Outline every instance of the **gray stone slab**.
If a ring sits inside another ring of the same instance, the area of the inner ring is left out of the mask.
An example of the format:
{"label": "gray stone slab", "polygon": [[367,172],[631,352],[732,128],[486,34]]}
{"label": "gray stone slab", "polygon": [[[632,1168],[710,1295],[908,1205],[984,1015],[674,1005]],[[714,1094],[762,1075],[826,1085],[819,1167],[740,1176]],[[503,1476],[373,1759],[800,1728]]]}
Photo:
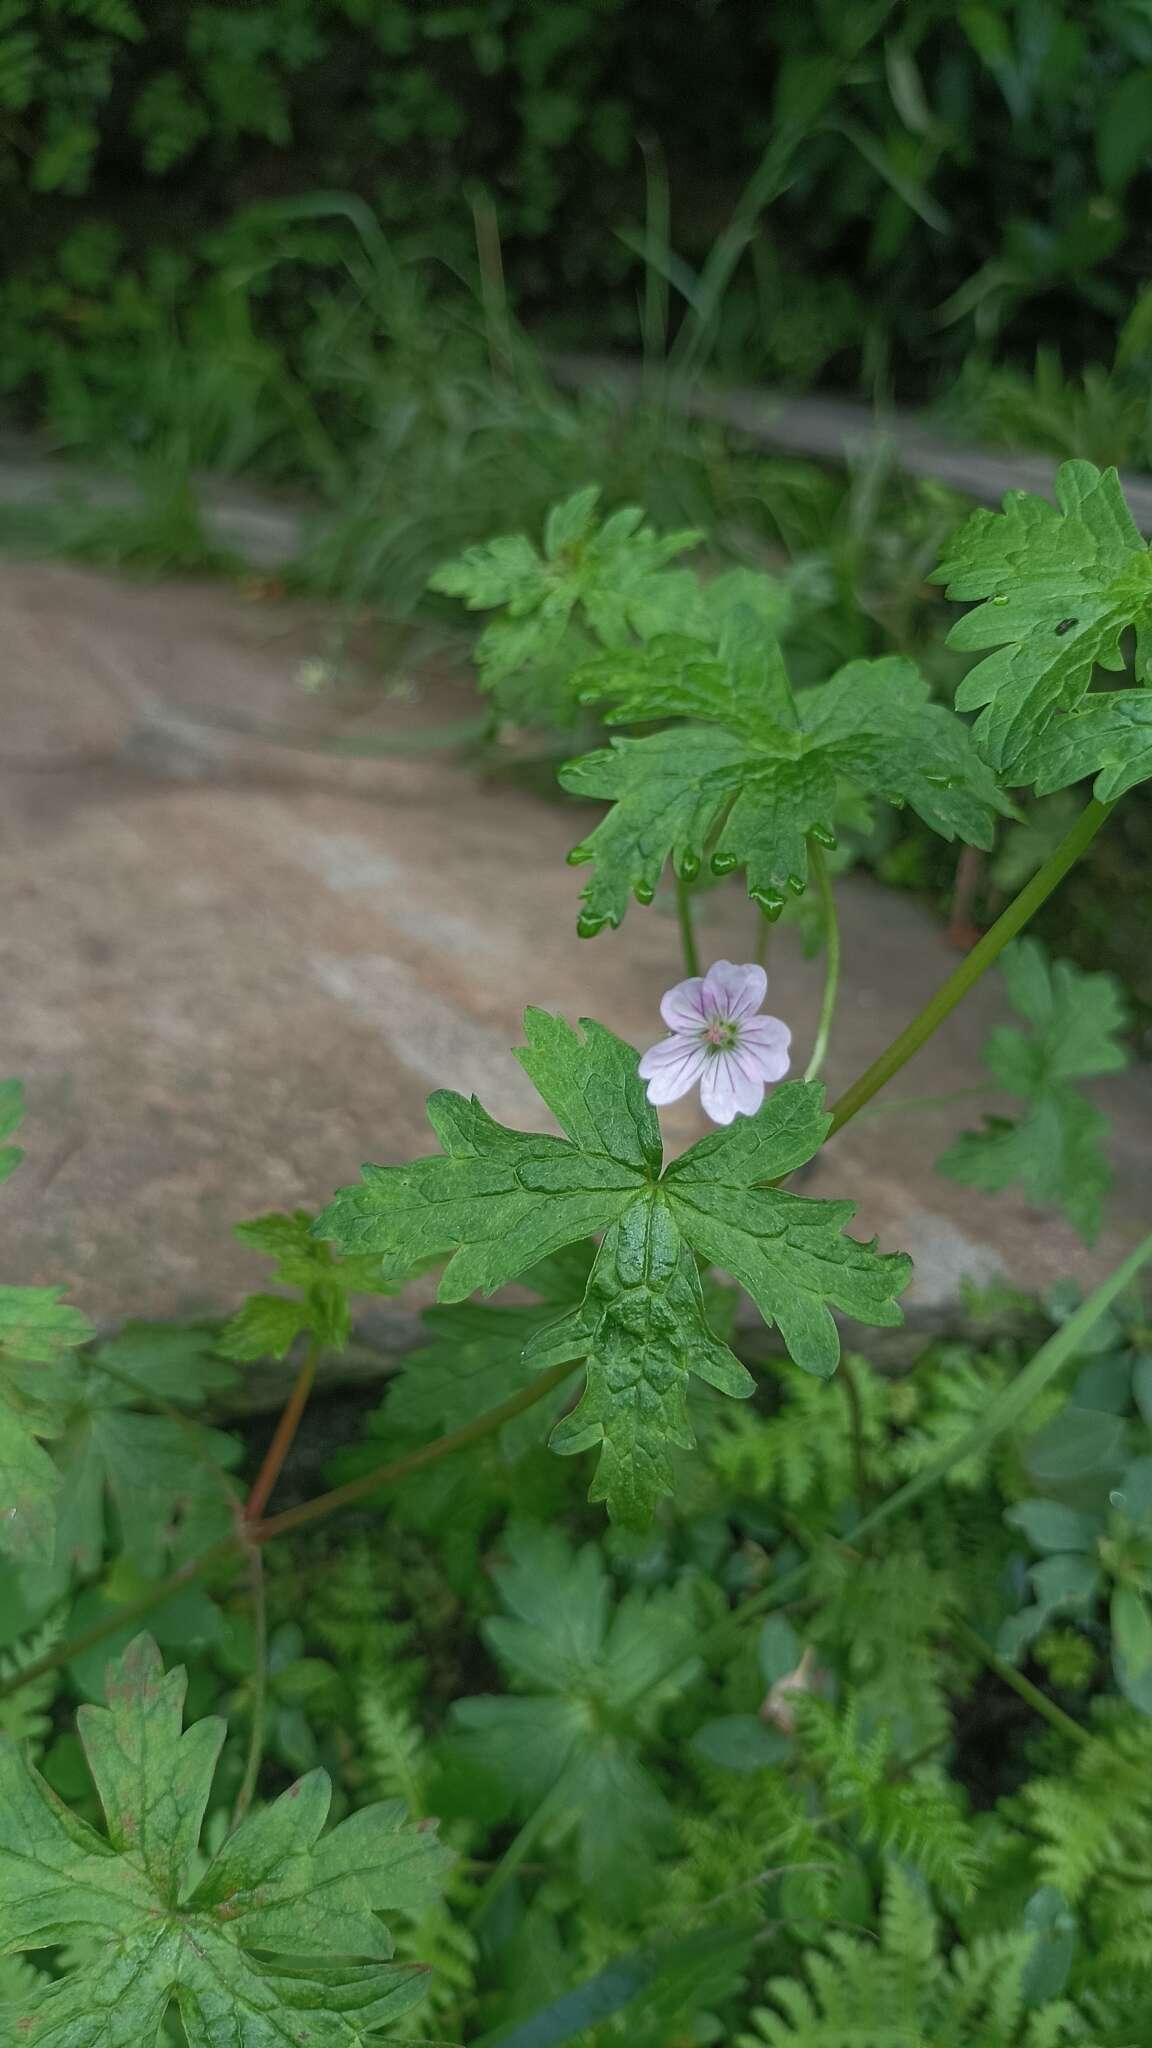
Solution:
{"label": "gray stone slab", "polygon": [[[263,1263],[232,1239],[230,1222],[270,1206],[317,1205],[367,1159],[393,1162],[431,1149],[422,1102],[433,1085],[477,1091],[496,1116],[530,1125],[542,1112],[510,1050],[526,1003],[597,1017],[641,1047],[659,1035],[658,997],[681,974],[671,903],[631,912],[622,932],[579,943],[573,929],[581,877],[563,859],[588,822],[574,804],[548,801],[439,751],[354,760],[309,748],[376,732],[397,739],[475,710],[467,676],[427,662],[392,695],[354,680],[318,698],[300,689],[301,665],[325,645],[329,622],[315,607],[254,605],[221,586],[138,587],[70,567],[0,565],[0,966],[0,1071],[24,1074],[28,1087],[27,1162],[5,1193],[2,1272],[10,1283],[63,1283],[97,1320],[226,1308],[262,1277]],[[1152,1076],[1145,1068],[1098,1089],[1113,1114],[1117,1194],[1096,1250],[1014,1197],[985,1200],[933,1175],[931,1163],[958,1124],[957,1110],[858,1118],[821,1156],[804,1189],[859,1201],[858,1231],[915,1254],[919,1305],[949,1300],[965,1275],[1042,1287],[1068,1273],[1090,1282],[1131,1246],[1148,1215]],[[835,1091],[875,1055],[956,964],[942,931],[918,903],[856,878],[844,885],[845,987],[827,1074]],[[985,984],[905,1071],[899,1090],[913,1095],[979,1084],[982,1037],[1001,1012],[997,988]],[[774,938],[769,1005],[791,1022],[802,1059],[814,1030],[822,976],[785,929]],[[726,885],[700,906],[704,955],[747,958],[753,925],[740,890]],[[665,1115],[670,1145],[684,1146],[706,1127],[690,1103]],[[282,731],[290,746],[231,731],[229,719]]]}
{"label": "gray stone slab", "polygon": [[[942,431],[930,418],[898,408],[873,407],[859,401],[816,394],[799,396],[753,387],[719,387],[706,382],[669,380],[662,388],[662,400],[679,415],[723,425],[762,448],[834,464],[854,464],[881,453],[907,474],[937,481],[982,503],[998,506],[1008,491],[1025,490],[1053,499],[1059,459],[1047,455],[982,449]],[[566,355],[549,358],[560,384],[584,392],[607,391],[628,402],[653,395],[652,381],[638,367],[615,358]],[[1120,478],[1134,519],[1143,534],[1152,536],[1152,477],[1125,471]]]}

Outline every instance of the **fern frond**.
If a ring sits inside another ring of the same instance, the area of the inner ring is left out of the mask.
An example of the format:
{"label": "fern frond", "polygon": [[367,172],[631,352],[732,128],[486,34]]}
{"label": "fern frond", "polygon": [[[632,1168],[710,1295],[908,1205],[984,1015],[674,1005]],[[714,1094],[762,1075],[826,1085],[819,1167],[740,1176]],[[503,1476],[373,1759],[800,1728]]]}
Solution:
{"label": "fern frond", "polygon": [[894,1864],[887,1868],[879,1945],[836,1931],[803,1956],[803,1976],[772,1979],[765,1988],[769,2001],[752,2012],[758,2033],[738,2036],[738,2048],[930,2048],[1056,2048],[1071,2042],[1089,2048],[1095,2039],[1074,2007],[1061,1999],[1032,2012],[1025,2009],[1022,1978],[1032,1944],[1028,1934],[990,1935],[945,1956],[938,1921],[925,1892],[910,1874]]}
{"label": "fern frond", "polygon": [[973,1831],[955,1804],[952,1788],[926,1766],[904,1779],[890,1776],[891,1738],[887,1726],[866,1732],[858,1700],[851,1700],[839,1714],[824,1701],[804,1697],[797,1702],[798,1743],[804,1760],[822,1781],[827,1805],[850,1821],[864,1841],[907,1858],[927,1878],[946,1882],[966,1896],[972,1889],[979,1861]]}
{"label": "fern frond", "polygon": [[[780,1405],[777,1414],[766,1417],[743,1408],[732,1409],[708,1444],[708,1460],[733,1494],[776,1496],[791,1508],[832,1507],[854,1491],[853,1447],[843,1402],[828,1401],[826,1384],[785,1363],[779,1363]],[[884,1441],[888,1399],[886,1386],[864,1361],[858,1361],[855,1382],[859,1396],[864,1449],[877,1450]]]}
{"label": "fern frond", "polygon": [[362,1753],[373,1798],[401,1799],[414,1817],[426,1810],[423,1794],[424,1735],[403,1707],[388,1697],[379,1670],[360,1681],[357,1687],[357,1716],[362,1743]]}
{"label": "fern frond", "polygon": [[[420,2033],[447,2031],[453,2040],[465,2031],[461,2021],[475,1992],[479,1947],[460,1913],[439,1899],[405,1924],[402,1919],[395,1929],[395,1955],[398,1962],[418,1962],[431,1971],[422,2009],[424,2023]],[[434,2013],[438,2025],[431,2030],[427,2022]]]}
{"label": "fern frond", "polygon": [[1043,1838],[1038,1857],[1042,1878],[1083,1910],[1097,1938],[1101,1963],[1110,1968],[1148,1974],[1152,2000],[1152,1720],[1117,1704],[1100,1734],[1081,1748],[1067,1776],[1034,1780],[1020,1796],[1031,1822]]}
{"label": "fern frond", "polygon": [[[34,1756],[40,1751],[51,1729],[50,1709],[59,1683],[60,1673],[52,1672],[32,1681],[0,1702],[0,1730]],[[37,1661],[61,1640],[64,1632],[64,1615],[60,1614],[0,1653],[0,1681],[14,1677]]]}

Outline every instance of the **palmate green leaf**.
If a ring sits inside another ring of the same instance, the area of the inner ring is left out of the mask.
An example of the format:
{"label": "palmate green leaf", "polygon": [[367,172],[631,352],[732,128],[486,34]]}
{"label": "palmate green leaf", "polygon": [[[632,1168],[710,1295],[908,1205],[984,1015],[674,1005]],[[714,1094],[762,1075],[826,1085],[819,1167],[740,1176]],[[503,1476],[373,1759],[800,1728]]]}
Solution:
{"label": "palmate green leaf", "polygon": [[[977,604],[951,628],[949,644],[962,649],[995,648],[964,680],[955,698],[959,710],[981,709],[974,733],[983,756],[1011,784],[1028,783],[1039,773],[1047,790],[1074,778],[1060,715],[1076,712],[1089,688],[1095,668],[1123,669],[1122,636],[1131,626],[1137,627],[1137,680],[1148,677],[1148,631],[1152,624],[1152,556],[1129,514],[1115,469],[1102,472],[1086,461],[1063,464],[1055,481],[1058,509],[1037,495],[1009,493],[1002,512],[978,511],[953,536],[950,555],[935,575],[955,600]],[[1079,774],[1106,764],[1105,783],[1114,795],[1123,785],[1123,761],[1146,744],[1136,729],[1130,746],[1121,722],[1111,724],[1104,762],[1084,758]],[[1090,747],[1103,744],[1097,733],[1086,738]]]}
{"label": "palmate green leaf", "polygon": [[524,1019],[528,1044],[517,1055],[565,1132],[565,1139],[513,1131],[495,1123],[477,1103],[443,1091],[429,1099],[429,1115],[445,1151],[408,1167],[365,1167],[362,1184],[339,1192],[315,1228],[350,1252],[391,1253],[410,1260],[451,1253],[440,1287],[441,1301],[456,1302],[475,1289],[491,1292],[566,1245],[605,1232],[581,1306],[532,1338],[530,1356],[539,1367],[566,1357],[587,1359],[587,1390],[574,1414],[560,1423],[552,1441],[563,1452],[604,1445],[594,1490],[619,1518],[641,1520],[670,1479],[669,1445],[691,1445],[685,1394],[690,1373],[733,1395],[751,1392],[751,1379],[709,1327],[694,1256],[726,1269],[751,1295],[766,1322],[777,1324],[794,1360],[811,1373],[831,1374],[840,1354],[832,1306],[867,1323],[890,1324],[901,1320],[896,1298],[910,1275],[910,1262],[843,1235],[853,1204],[806,1200],[767,1185],[813,1156],[829,1126],[819,1085],[790,1082],[774,1090],[759,1113],[701,1141],[662,1173],[659,1125],[638,1075],[635,1050],[587,1019],[582,1037],[560,1018],[529,1008]]}
{"label": "palmate green leaf", "polygon": [[469,1756],[501,1781],[515,1810],[532,1813],[546,1799],[556,1836],[575,1835],[577,1864],[582,1881],[620,1898],[638,1880],[643,1864],[669,1828],[669,1810],[641,1755],[664,1711],[695,1675],[693,1615],[682,1593],[630,1591],[617,1603],[599,1551],[591,1545],[574,1552],[559,1530],[522,1524],[508,1528],[492,1576],[505,1611],[483,1625],[486,1641],[520,1697],[484,1696],[458,1702],[451,1716]]}
{"label": "palmate green leaf", "polygon": [[1073,715],[1052,721],[1032,756],[1035,790],[1042,797],[1094,774],[1093,795],[1102,802],[1112,802],[1152,775],[1152,689],[1092,693]]}
{"label": "palmate green leaf", "polygon": [[235,1226],[235,1234],[244,1243],[274,1258],[273,1280],[297,1291],[293,1296],[260,1293],[250,1296],[228,1322],[216,1343],[221,1356],[239,1361],[284,1357],[299,1335],[309,1333],[319,1343],[339,1350],[347,1343],[351,1328],[350,1296],[361,1293],[388,1295],[398,1292],[410,1273],[386,1265],[379,1257],[368,1256],[337,1260],[329,1247],[312,1236],[313,1214],[302,1209],[291,1213],[273,1212]]}
{"label": "palmate green leaf", "polygon": [[96,1346],[79,1363],[77,1385],[66,1428],[54,1452],[63,1481],[53,1558],[59,1579],[64,1583],[72,1571],[95,1572],[104,1557],[117,1548],[143,1577],[157,1577],[225,1532],[231,1521],[233,1488],[226,1476],[242,1455],[239,1440],[183,1415],[148,1412],[154,1405],[193,1410],[212,1392],[233,1383],[234,1370],[216,1355],[213,1333],[199,1328],[137,1322]]}
{"label": "palmate green leaf", "polygon": [[698,721],[644,738],[616,740],[607,748],[565,765],[559,779],[574,794],[611,800],[609,816],[568,856],[574,864],[595,860],[598,870],[583,894],[582,934],[620,924],[631,896],[650,902],[668,857],[683,876],[694,877],[708,855],[716,874],[745,870],[749,895],[771,916],[782,911],[789,891],[802,894],[809,874],[808,840],[834,843],[832,821],[845,783],[863,795],[910,806],[941,836],[991,846],[995,815],[1011,811],[958,717],[929,700],[928,685],[911,662],[899,657],[849,663],[827,683],[792,696],[777,647],[746,613],[733,618],[711,657],[691,640],[671,638],[585,666],[576,679],[583,696],[609,702],[608,716],[631,721],[679,716]]}
{"label": "palmate green leaf", "polygon": [[637,1202],[606,1232],[581,1307],[541,1331],[526,1345],[525,1362],[538,1370],[567,1358],[586,1358],[586,1386],[577,1408],[558,1423],[549,1440],[554,1451],[567,1456],[603,1444],[589,1498],[608,1501],[616,1518],[633,1524],[645,1522],[657,1497],[673,1489],[670,1447],[692,1448],[695,1440],[686,1408],[690,1373],[728,1394],[744,1399],[754,1391],[755,1381],[731,1351],[709,1329],[697,1263],[664,1204]]}
{"label": "palmate green leaf", "polygon": [[[343,1450],[333,1462],[333,1475],[339,1480],[356,1477],[381,1465],[400,1442],[425,1442],[478,1418],[530,1384],[540,1370],[531,1340],[556,1324],[557,1305],[499,1306],[467,1302],[428,1309],[422,1318],[430,1341],[409,1354],[379,1408],[368,1418],[364,1440]],[[513,1461],[544,1440],[571,1397],[571,1389],[563,1384],[548,1398],[504,1425],[495,1438],[501,1457]],[[460,1499],[461,1480],[457,1473],[448,1483],[456,1500]]]}
{"label": "palmate green leaf", "polygon": [[24,1563],[45,1564],[52,1558],[59,1473],[43,1442],[61,1435],[79,1384],[71,1354],[93,1334],[83,1314],[61,1301],[61,1288],[0,1288],[0,1551]]}
{"label": "palmate green leaf", "polygon": [[331,1792],[326,1774],[314,1771],[241,1825],[198,1877],[199,1835],[225,1730],[220,1719],[203,1720],[181,1733],[186,1676],[179,1669],[165,1675],[156,1644],[141,1636],[107,1672],[107,1707],[81,1707],[76,1723],[105,1817],[106,1835],[71,1815],[7,1740],[0,1742],[0,1952],[33,1951],[83,1939],[84,1962],[56,1981],[35,1985],[2,2015],[5,2037],[41,2048],[156,2048],[167,2012],[177,2010],[191,2048],[353,2048],[372,2039],[420,1996],[422,1970],[388,1965],[392,1942],[377,1913],[390,1908],[410,1909],[435,1896],[447,1858],[430,1831],[406,1826],[395,1804],[364,1809],[324,1834]]}
{"label": "palmate green leaf", "polygon": [[1090,1242],[1099,1230],[1103,1198],[1111,1182],[1111,1169],[1101,1143],[1109,1122],[1072,1084],[1077,1080],[1121,1070],[1128,1060],[1118,1035],[1127,1021],[1120,985],[1107,973],[1087,973],[1066,961],[1051,963],[1041,942],[1026,937],[1004,951],[1002,965],[1010,1001],[1032,1026],[1031,1035],[1004,1026],[991,1033],[984,1057],[1000,1087],[1025,1099],[1027,1111],[1019,1120],[987,1117],[982,1131],[963,1133],[938,1162],[938,1169],[951,1178],[991,1193],[1020,1182],[1030,1201],[1060,1206],[1074,1227]]}
{"label": "palmate green leaf", "polygon": [[666,565],[701,537],[691,530],[662,536],[643,526],[641,510],[625,506],[601,522],[597,516],[600,490],[590,486],[552,508],[546,523],[543,554],[523,535],[506,536],[467,549],[461,557],[440,567],[429,581],[433,590],[462,599],[473,610],[500,610],[502,614],[482,631],[476,652],[481,684],[503,698],[505,685],[519,670],[553,662],[579,619],[604,646],[625,645],[631,632],[645,632],[672,607],[685,610],[684,583],[695,587],[695,578],[675,578],[669,592]]}
{"label": "palmate green leaf", "polygon": [[[10,1137],[22,1121],[24,1103],[22,1083],[16,1079],[0,1080],[0,1142]],[[21,1148],[0,1143],[0,1182],[6,1179],[17,1167],[23,1156]]]}

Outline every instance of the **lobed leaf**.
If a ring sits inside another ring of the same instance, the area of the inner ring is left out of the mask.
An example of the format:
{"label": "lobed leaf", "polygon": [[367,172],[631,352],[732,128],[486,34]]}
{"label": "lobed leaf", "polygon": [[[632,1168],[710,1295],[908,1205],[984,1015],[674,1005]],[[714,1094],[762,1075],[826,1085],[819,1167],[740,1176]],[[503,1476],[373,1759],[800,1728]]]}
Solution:
{"label": "lobed leaf", "polygon": [[63,1289],[0,1287],[0,1503],[0,1551],[29,1564],[51,1561],[60,1477],[42,1441],[61,1436],[79,1384],[71,1353],[93,1334],[83,1314],[60,1300]]}
{"label": "lobed leaf", "polygon": [[[4,2016],[15,2038],[39,2048],[157,2048],[168,2012],[177,2010],[192,2048],[360,2048],[419,1998],[423,1971],[387,1964],[392,1945],[378,1911],[417,1906],[436,1893],[447,1858],[428,1829],[405,1827],[399,1805],[366,1808],[324,1833],[331,1791],[325,1773],[315,1771],[240,1825],[201,1874],[199,1838],[225,1725],[211,1718],[183,1730],[184,1673],[164,1671],[156,1644],[140,1636],[107,1671],[107,1706],[80,1708],[77,1725],[105,1816],[104,1835],[68,1812],[6,1738],[0,1741],[0,1949],[10,1952],[81,1942],[75,1963],[54,1981],[33,1982]],[[308,1966],[298,1959],[320,1952],[381,1960]]]}
{"label": "lobed leaf", "polygon": [[936,1164],[945,1175],[986,1192],[999,1192],[1019,1182],[1031,1202],[1060,1206],[1076,1229],[1090,1242],[1099,1230],[1103,1199],[1111,1183],[1111,1169],[1101,1141],[1108,1129],[1107,1119],[1072,1084],[1078,1079],[1120,1070],[1128,1058],[1116,1036],[1128,1019],[1119,985],[1106,973],[1087,973],[1066,961],[1051,963],[1041,942],[1025,937],[1003,952],[1002,965],[1012,1006],[1033,1026],[1031,1036],[1005,1026],[991,1033],[984,1057],[1000,1087],[1024,1098],[1028,1108],[1018,1120],[989,1115],[980,1131],[962,1133]]}
{"label": "lobed leaf", "polygon": [[365,1167],[362,1186],[340,1192],[315,1227],[348,1251],[394,1252],[411,1260],[451,1251],[439,1293],[445,1303],[515,1280],[537,1260],[596,1233],[605,1233],[578,1307],[529,1333],[524,1363],[539,1370],[567,1359],[586,1359],[586,1387],[577,1408],[553,1430],[552,1446],[564,1455],[601,1445],[593,1492],[620,1519],[637,1523],[672,1482],[670,1451],[693,1444],[686,1403],[691,1375],[737,1398],[751,1392],[751,1380],[710,1326],[695,1256],[726,1268],[750,1293],[767,1322],[776,1322],[797,1364],[822,1375],[834,1371],[840,1347],[831,1305],[867,1322],[889,1324],[901,1319],[896,1297],[908,1280],[911,1262],[843,1235],[853,1204],[808,1201],[765,1185],[812,1157],[829,1127],[820,1087],[794,1082],[774,1090],[759,1113],[701,1141],[658,1178],[661,1147],[657,1119],[639,1080],[635,1050],[589,1021],[582,1037],[561,1019],[530,1009],[524,1018],[528,1045],[517,1055],[568,1135],[561,1139],[512,1131],[493,1122],[476,1102],[445,1093],[431,1097],[428,1110],[445,1152],[410,1167]]}
{"label": "lobed leaf", "polygon": [[[1058,718],[1077,710],[1090,687],[1094,668],[1123,669],[1122,635],[1134,625],[1138,630],[1138,680],[1145,681],[1147,656],[1143,638],[1152,622],[1152,557],[1130,516],[1115,468],[1101,472],[1086,461],[1063,464],[1056,479],[1057,507],[1029,493],[1009,493],[1002,512],[978,511],[960,528],[936,576],[953,599],[977,604],[951,630],[948,643],[962,649],[996,648],[966,676],[955,698],[959,710],[980,709],[974,734],[985,759],[1011,783],[1027,783],[1040,773],[1048,790],[1061,786],[1049,761],[1071,766]],[[1108,769],[1118,788],[1122,776],[1116,765]],[[1123,732],[1112,732],[1126,755]],[[1056,755],[1046,753],[1055,736]]]}
{"label": "lobed leaf", "polygon": [[708,720],[611,745],[564,766],[559,780],[573,794],[610,800],[611,812],[568,857],[574,863],[596,861],[597,872],[584,892],[580,929],[586,936],[622,920],[631,896],[650,902],[667,860],[690,879],[709,857],[714,873],[745,872],[749,894],[771,916],[808,885],[808,839],[833,844],[832,822],[845,781],[864,795],[910,806],[941,836],[991,846],[995,815],[1011,811],[958,717],[928,700],[928,686],[910,661],[899,658],[851,662],[826,684],[792,697],[776,646],[761,640],[754,648],[730,637],[714,660],[692,655],[690,642],[662,641],[624,659],[606,659],[580,672],[584,693],[615,697],[618,717],[684,716]]}

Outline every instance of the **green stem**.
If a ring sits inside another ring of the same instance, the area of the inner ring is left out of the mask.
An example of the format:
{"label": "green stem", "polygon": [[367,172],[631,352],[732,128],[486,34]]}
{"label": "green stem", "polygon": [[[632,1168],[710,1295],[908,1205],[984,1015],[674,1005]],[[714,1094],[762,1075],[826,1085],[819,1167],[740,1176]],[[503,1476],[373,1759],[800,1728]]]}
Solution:
{"label": "green stem", "polygon": [[1092,799],[1053,853],[918,1015],[834,1105],[829,1135],[834,1135],[913,1057],[1037,911],[1092,841],[1114,807]]}
{"label": "green stem", "polygon": [[[1054,1333],[1017,1376],[989,1405],[982,1419],[947,1448],[941,1456],[871,1510],[843,1536],[843,1542],[855,1547],[926,1494],[956,1466],[986,1447],[1017,1421],[1077,1353],[1094,1325],[1152,1257],[1152,1234],[1148,1235]],[[803,1592],[816,1560],[814,1556],[748,1599],[707,1632],[696,1648],[704,1656],[727,1645],[729,1638],[751,1620],[794,1601]],[[671,1665],[652,1675],[654,1684],[677,1667]]]}
{"label": "green stem", "polygon": [[849,1411],[855,1493],[860,1510],[866,1513],[873,1495],[868,1476],[863,1408],[854,1365],[848,1358],[842,1358],[838,1376],[844,1389]]}
{"label": "green stem", "polygon": [[229,1534],[151,1588],[134,1602],[116,1608],[111,1614],[68,1640],[0,1684],[0,1699],[6,1698],[34,1680],[70,1663],[73,1659],[146,1616],[172,1595],[202,1576],[215,1565],[229,1563],[235,1567],[239,1560],[239,1542],[236,1535]]}
{"label": "green stem", "polygon": [[676,897],[682,955],[686,976],[697,977],[701,973],[692,917],[690,886],[683,878],[676,875]]}
{"label": "green stem", "polygon": [[367,1497],[415,1471],[420,1470],[489,1435],[544,1398],[576,1369],[581,1360],[573,1359],[542,1373],[527,1387],[467,1425],[353,1481],[269,1519],[237,1528],[130,1604],[116,1609],[114,1613],[62,1644],[0,1684],[0,1700],[38,1678],[72,1661],[75,1657],[148,1614],[172,1594],[220,1563],[235,1567],[250,1545],[307,1525]]}
{"label": "green stem", "polygon": [[966,1644],[993,1672],[1037,1713],[1062,1734],[1082,1743],[1091,1739],[1088,1731],[1054,1702],[1011,1663],[1001,1657],[963,1617],[953,1611],[948,1618],[947,1626],[950,1633]]}
{"label": "green stem", "polygon": [[809,843],[810,864],[818,886],[823,917],[826,962],[824,992],[812,1054],[803,1078],[807,1082],[815,1080],[821,1070],[827,1050],[838,994],[841,955],[839,927],[834,895],[823,848],[812,839]]}
{"label": "green stem", "polygon": [[249,1551],[250,1578],[255,1639],[250,1733],[245,1772],[237,1794],[232,1816],[230,1832],[234,1832],[249,1809],[256,1789],[264,1751],[267,1705],[267,1610],[262,1553],[258,1545],[252,1544]]}
{"label": "green stem", "polygon": [[507,1848],[481,1889],[469,1915],[469,1922],[475,1926],[517,1873],[557,1808],[559,1780],[534,1810]]}
{"label": "green stem", "polygon": [[568,1378],[582,1360],[569,1360],[548,1370],[507,1400],[469,1423],[400,1458],[298,1506],[255,1524],[252,1532],[259,1542],[301,1528],[366,1499],[378,1490],[488,1436],[537,1403]]}
{"label": "green stem", "polygon": [[758,916],[757,937],[754,949],[754,959],[756,964],[766,969],[770,955],[773,926],[761,910]]}
{"label": "green stem", "polygon": [[915,1096],[900,1096],[869,1105],[861,1114],[870,1118],[907,1112],[912,1113],[949,1105],[961,1100],[985,1097],[997,1091],[995,1083],[990,1079],[985,1083],[967,1086],[959,1089]]}

